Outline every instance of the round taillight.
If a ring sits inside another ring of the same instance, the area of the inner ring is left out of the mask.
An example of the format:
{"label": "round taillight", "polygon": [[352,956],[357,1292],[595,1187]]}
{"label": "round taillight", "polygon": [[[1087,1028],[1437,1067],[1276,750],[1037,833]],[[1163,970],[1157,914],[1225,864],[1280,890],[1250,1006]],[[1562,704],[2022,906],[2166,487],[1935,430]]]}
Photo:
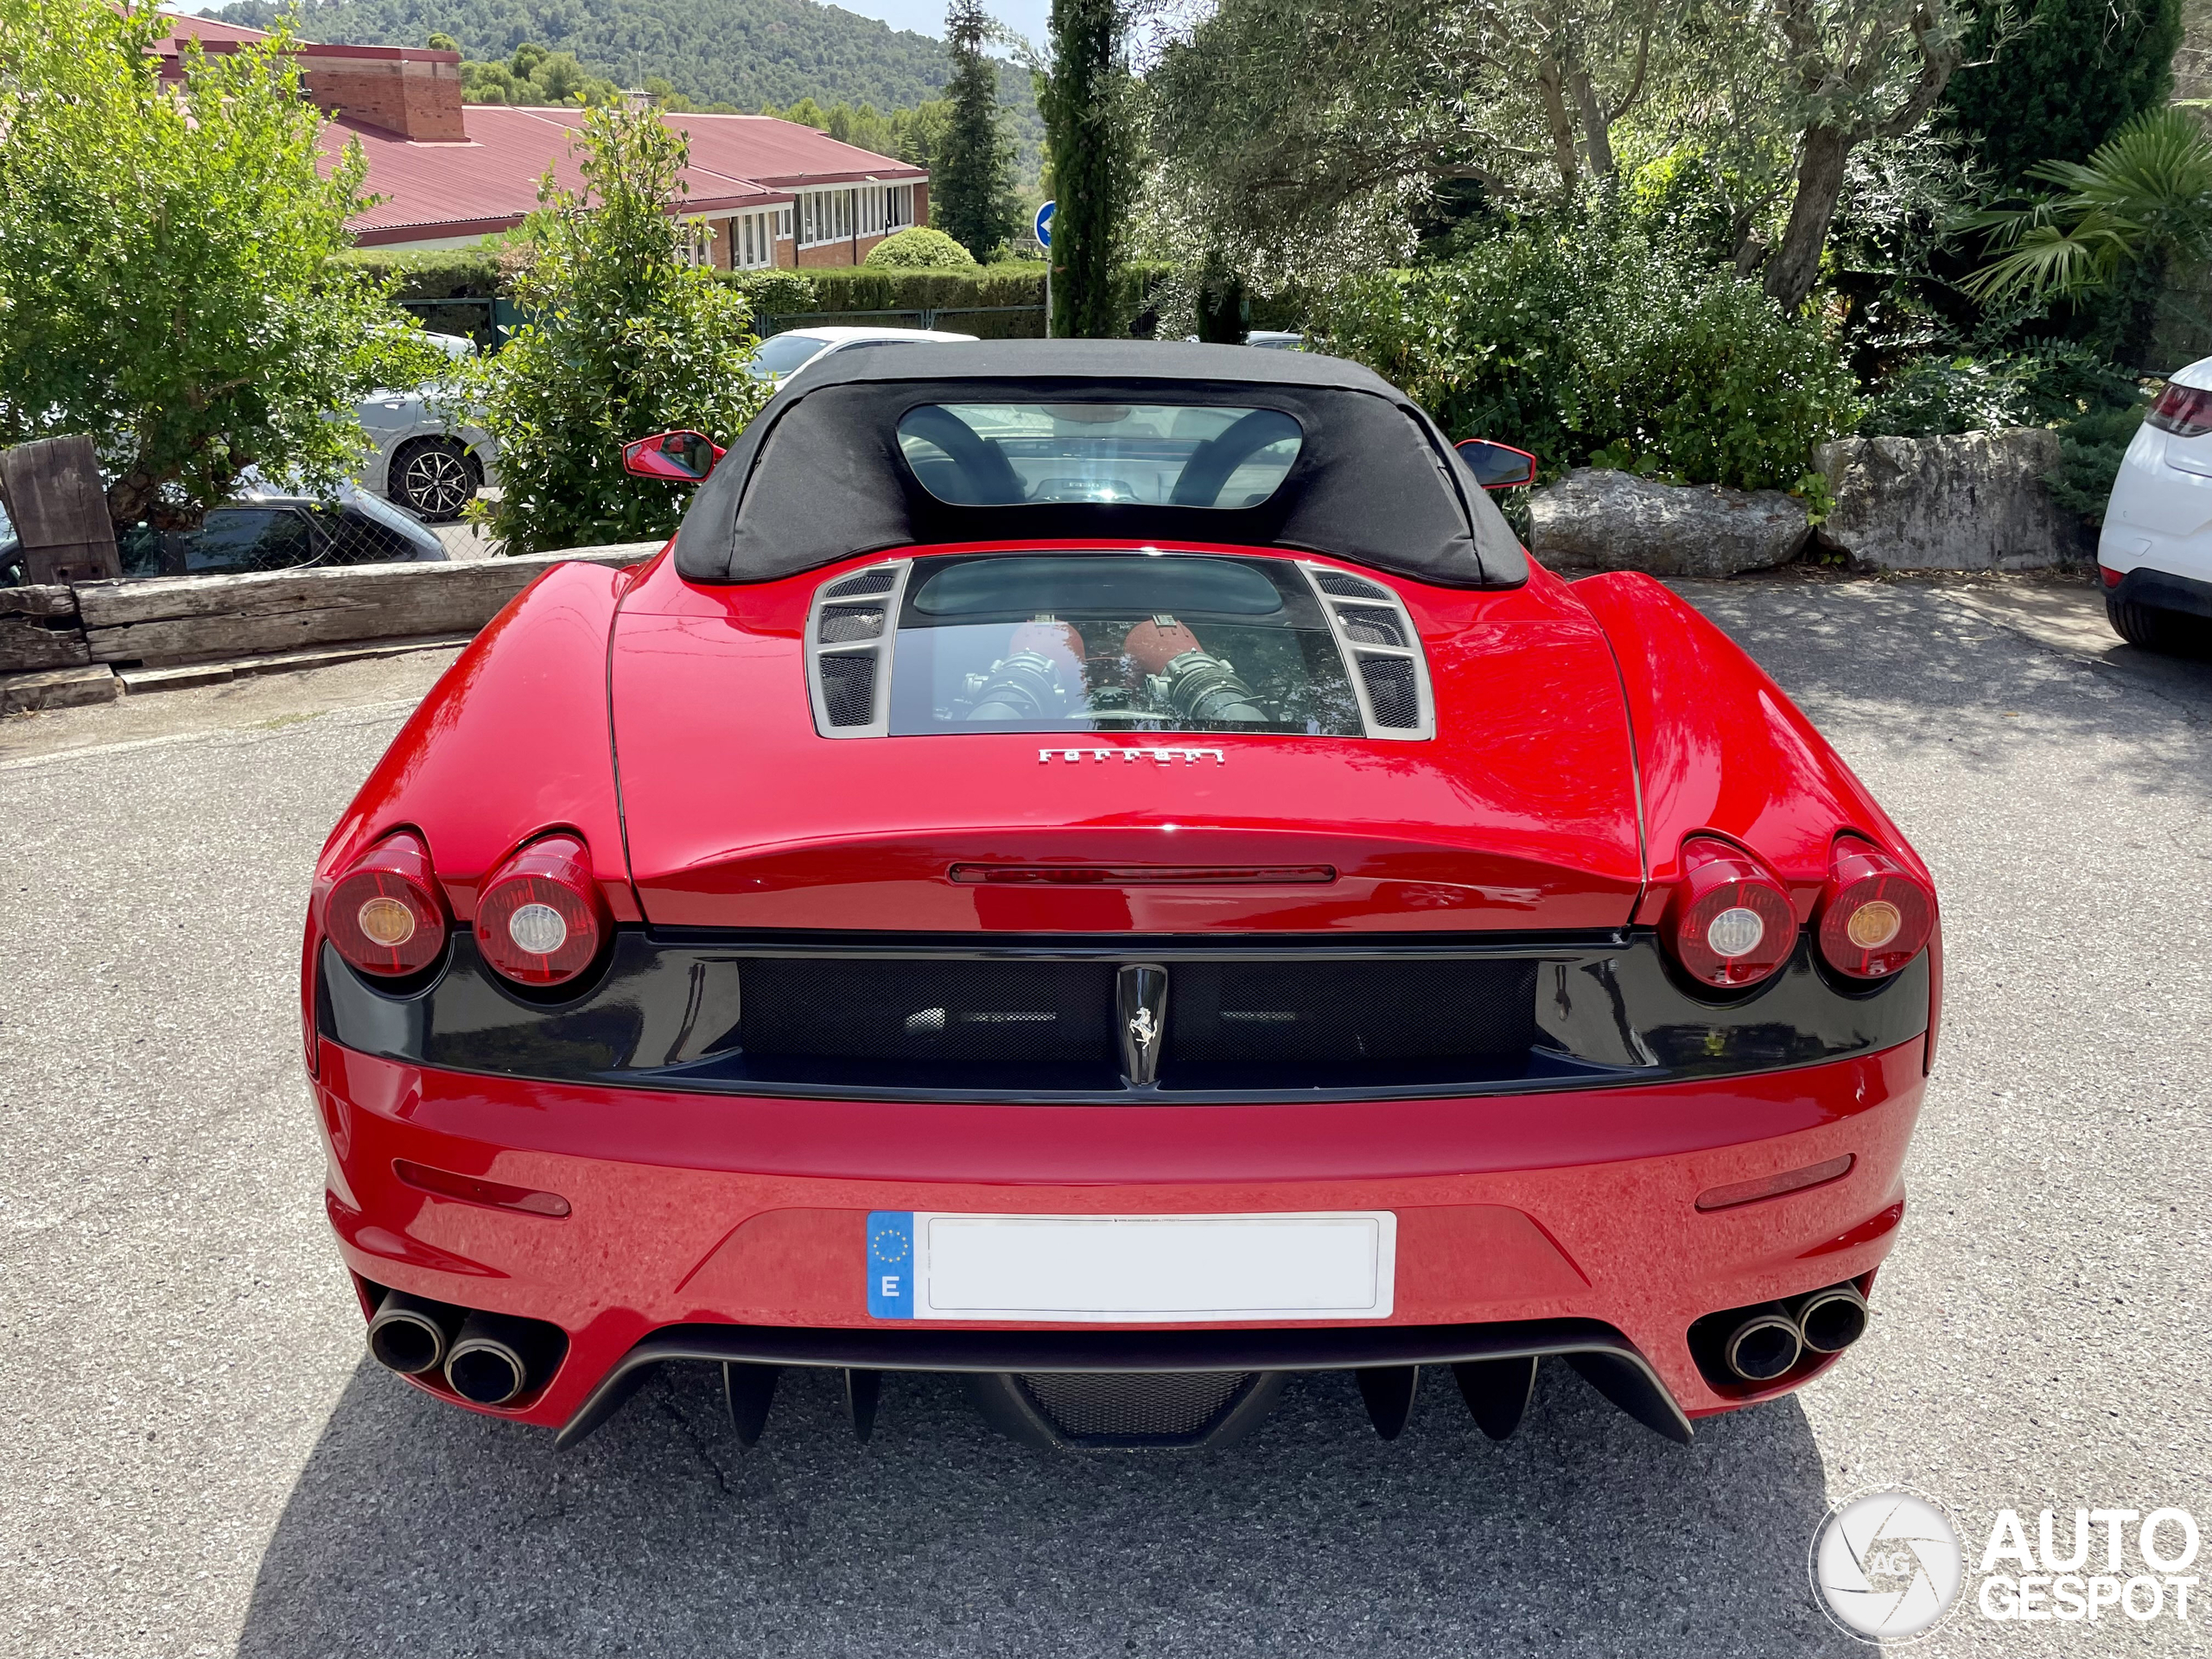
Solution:
{"label": "round taillight", "polygon": [[436,961],[446,944],[447,912],[423,842],[410,831],[389,836],[361,857],[331,888],[324,902],[323,926],[333,944],[349,963],[363,972],[385,977],[403,977],[423,971]]}
{"label": "round taillight", "polygon": [[1887,978],[1910,963],[1925,947],[1934,926],[1934,893],[1898,860],[1861,838],[1847,837],[1838,841],[1833,855],[1830,878],[1821,897],[1816,933],[1821,955],[1835,970],[1856,979]]}
{"label": "round taillight", "polygon": [[1684,879],[1669,916],[1675,956],[1687,972],[1701,983],[1719,988],[1738,988],[1765,980],[1788,960],[1796,944],[1797,927],[1788,894],[1777,880],[1746,854],[1724,842],[1698,838],[1684,844]]}
{"label": "round taillight", "polygon": [[596,960],[611,929],[583,842],[572,835],[556,835],[529,844],[502,866],[479,895],[474,930],[477,949],[495,971],[512,982],[533,988],[554,987],[578,977]]}

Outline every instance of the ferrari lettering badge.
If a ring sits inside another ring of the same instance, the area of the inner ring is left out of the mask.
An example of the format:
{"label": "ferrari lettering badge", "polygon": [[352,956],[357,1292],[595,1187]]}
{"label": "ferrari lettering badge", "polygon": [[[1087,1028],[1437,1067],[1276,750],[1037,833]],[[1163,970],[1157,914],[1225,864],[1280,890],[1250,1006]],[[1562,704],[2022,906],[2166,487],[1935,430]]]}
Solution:
{"label": "ferrari lettering badge", "polygon": [[1087,760],[1100,764],[1117,758],[1128,765],[1147,760],[1164,766],[1172,766],[1179,759],[1185,765],[1197,766],[1210,757],[1216,766],[1225,766],[1225,753],[1222,749],[1208,747],[1104,747],[1091,748],[1042,747],[1038,753],[1040,764],[1049,764],[1057,760],[1079,764]]}

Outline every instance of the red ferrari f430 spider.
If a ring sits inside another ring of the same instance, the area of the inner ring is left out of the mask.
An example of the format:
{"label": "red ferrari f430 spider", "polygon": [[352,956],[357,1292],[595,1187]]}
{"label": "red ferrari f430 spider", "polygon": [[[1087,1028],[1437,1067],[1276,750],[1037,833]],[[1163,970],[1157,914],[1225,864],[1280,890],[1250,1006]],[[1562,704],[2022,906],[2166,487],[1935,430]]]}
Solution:
{"label": "red ferrari f430 spider", "polygon": [[1550,1359],[1662,1435],[1803,1384],[1866,1330],[1872,1282],[1904,1212],[1901,1169],[1936,1036],[1941,950],[1930,876],[1888,817],[1770,678],[1677,596],[1639,574],[1566,582],[1531,563],[1484,488],[1528,480],[1528,458],[1491,443],[1453,448],[1423,411],[1367,370],[1319,356],[1181,345],[1018,342],[853,352],[780,389],[727,454],[682,432],[631,445],[632,471],[702,482],[671,545],[641,568],[556,565],[480,633],[400,732],[321,852],[302,964],[308,1063],[328,1151],[327,1206],[378,1360],[442,1399],[582,1437],[662,1364],[719,1364],[736,1434],[758,1437],[782,1369],[834,1368],[865,1436],[886,1370],[963,1373],[990,1421],[1033,1443],[1089,1449],[1220,1444],[1259,1423],[1292,1372],[1347,1371],[1383,1436],[1403,1427],[1421,1366],[1448,1367],[1483,1431],[1510,1434]]}

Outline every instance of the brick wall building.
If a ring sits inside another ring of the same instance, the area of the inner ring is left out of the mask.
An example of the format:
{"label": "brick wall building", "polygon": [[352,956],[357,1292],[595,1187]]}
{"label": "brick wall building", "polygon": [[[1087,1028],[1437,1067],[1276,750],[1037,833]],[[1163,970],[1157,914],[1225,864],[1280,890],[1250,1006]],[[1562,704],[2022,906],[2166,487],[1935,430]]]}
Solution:
{"label": "brick wall building", "polygon": [[[367,193],[384,199],[353,222],[360,245],[398,249],[461,248],[514,227],[537,207],[539,179],[550,169],[570,190],[582,187],[572,149],[583,124],[582,110],[462,104],[457,54],[428,49],[302,43],[300,55],[307,93],[331,114],[323,147],[334,162],[349,141],[359,141],[368,162]],[[721,268],[855,266],[888,233],[929,221],[926,170],[833,140],[819,131],[762,116],[685,114],[660,117],[690,140],[683,193],[668,209],[702,226],[700,254]],[[176,16],[160,50],[173,77],[182,36],[196,36],[209,53],[234,50],[257,32],[193,16]]]}

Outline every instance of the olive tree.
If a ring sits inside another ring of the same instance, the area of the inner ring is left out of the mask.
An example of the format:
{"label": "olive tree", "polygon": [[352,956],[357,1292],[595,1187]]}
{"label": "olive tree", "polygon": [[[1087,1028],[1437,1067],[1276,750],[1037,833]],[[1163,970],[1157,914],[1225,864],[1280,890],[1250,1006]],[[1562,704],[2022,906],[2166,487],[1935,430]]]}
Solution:
{"label": "olive tree", "polygon": [[92,436],[115,524],[186,528],[232,492],[245,468],[321,488],[356,467],[362,436],[352,408],[378,385],[412,385],[441,359],[387,300],[385,284],[329,260],[349,243],[346,221],[366,206],[359,148],[351,144],[325,177],[318,165],[323,116],[302,94],[293,40],[283,30],[219,57],[187,45],[179,83],[165,83],[153,47],[170,24],[149,6],[92,0],[0,0],[0,445],[78,431]]}

